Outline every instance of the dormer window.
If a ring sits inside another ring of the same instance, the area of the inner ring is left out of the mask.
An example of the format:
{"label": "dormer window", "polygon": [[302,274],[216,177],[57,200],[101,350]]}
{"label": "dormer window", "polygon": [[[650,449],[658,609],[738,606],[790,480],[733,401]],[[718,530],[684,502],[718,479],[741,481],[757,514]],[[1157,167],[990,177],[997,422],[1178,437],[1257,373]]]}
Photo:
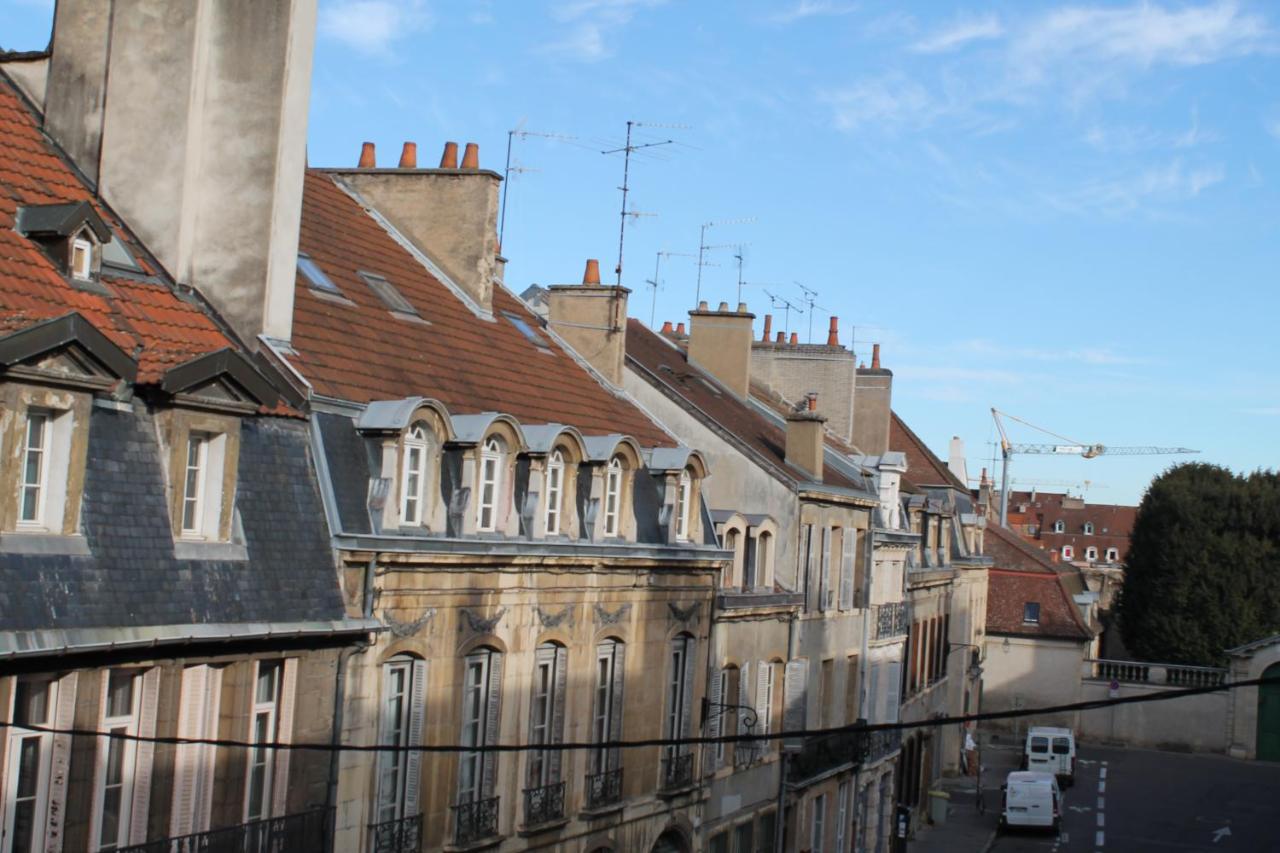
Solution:
{"label": "dormer window", "polygon": [[621,513],[622,487],[624,471],[621,457],[615,456],[609,462],[606,472],[604,512],[604,536],[609,537],[615,537],[619,535]]}
{"label": "dormer window", "polygon": [[1086,522],[1083,526],[1083,533],[1086,535],[1093,535],[1094,531],[1094,526],[1092,522]]}
{"label": "dormer window", "polygon": [[1072,560],[1074,557],[1074,551],[1073,546],[1065,545],[1061,548],[1062,559],[1067,560]]}
{"label": "dormer window", "polygon": [[675,509],[676,539],[680,541],[687,541],[689,537],[690,518],[689,518],[692,494],[692,476],[687,468],[681,471],[677,485]]}
{"label": "dormer window", "polygon": [[46,412],[33,410],[28,412],[20,491],[21,496],[19,522],[23,526],[42,526],[44,521],[44,508],[47,489],[49,461],[49,439],[51,416]]}
{"label": "dormer window", "polygon": [[1037,602],[1026,602],[1024,605],[1024,611],[1023,620],[1024,624],[1039,624],[1040,620],[1040,604]]}
{"label": "dormer window", "polygon": [[1055,533],[1065,533],[1065,524],[1063,520],[1058,520],[1054,522],[1053,531]]}
{"label": "dormer window", "polygon": [[1091,546],[1086,549],[1086,559],[1091,562],[1095,562],[1098,557],[1098,552],[1096,547]]}
{"label": "dormer window", "polygon": [[401,495],[401,520],[403,525],[419,525],[423,524],[428,461],[430,450],[427,427],[420,423],[414,423],[404,438],[403,459],[401,477],[402,488]]}
{"label": "dormer window", "polygon": [[184,474],[184,486],[182,516],[182,534],[198,537],[204,532],[204,522],[205,486],[207,478],[209,436],[201,433],[191,433],[188,438]]}
{"label": "dormer window", "polygon": [[480,470],[479,497],[477,509],[477,530],[481,532],[492,532],[496,529],[498,501],[502,482],[502,470],[505,459],[505,446],[502,440],[496,436],[486,439],[480,457]]}
{"label": "dormer window", "polygon": [[72,242],[70,261],[70,273],[73,278],[83,281],[92,280],[93,264],[93,243],[85,236],[77,236]]}
{"label": "dormer window", "polygon": [[1118,549],[1113,547],[1106,550],[1106,561],[1111,563],[1118,562]]}
{"label": "dormer window", "polygon": [[559,535],[563,510],[564,480],[566,467],[563,452],[557,448],[551,455],[547,463],[546,480],[546,498],[545,531],[546,535]]}

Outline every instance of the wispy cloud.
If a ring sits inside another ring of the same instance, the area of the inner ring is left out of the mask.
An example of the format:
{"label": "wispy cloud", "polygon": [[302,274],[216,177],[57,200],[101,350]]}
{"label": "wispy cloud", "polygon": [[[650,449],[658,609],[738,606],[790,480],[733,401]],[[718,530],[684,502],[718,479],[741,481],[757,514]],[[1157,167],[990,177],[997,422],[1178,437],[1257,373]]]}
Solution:
{"label": "wispy cloud", "polygon": [[842,131],[856,131],[869,124],[889,129],[905,126],[915,128],[927,126],[946,109],[945,104],[939,101],[919,82],[903,74],[895,73],[880,77],[861,80],[847,87],[826,91],[819,97],[832,108],[835,126]]}
{"label": "wispy cloud", "polygon": [[1223,181],[1227,174],[1221,163],[1187,167],[1178,159],[1162,166],[1146,168],[1137,174],[1094,180],[1072,190],[1044,193],[1045,202],[1061,210],[1074,213],[1120,215],[1136,212],[1150,204],[1163,204],[1194,199],[1207,189]]}
{"label": "wispy cloud", "polygon": [[1278,141],[1280,141],[1280,118],[1274,118],[1265,122],[1264,126],[1268,133]]}
{"label": "wispy cloud", "polygon": [[980,18],[963,20],[947,28],[934,33],[917,42],[912,46],[912,50],[919,53],[933,54],[953,51],[975,41],[996,39],[1004,35],[1005,30],[998,17],[993,14]]}
{"label": "wispy cloud", "polygon": [[554,19],[572,26],[566,38],[543,45],[537,52],[570,61],[594,63],[613,55],[613,38],[618,30],[630,22],[639,10],[662,5],[667,0],[568,0],[553,7],[550,13]]}
{"label": "wispy cloud", "polygon": [[1268,416],[1280,416],[1280,406],[1274,407],[1262,407],[1241,409],[1240,411],[1245,414]]}
{"label": "wispy cloud", "polygon": [[429,11],[421,0],[402,2],[390,0],[333,0],[320,8],[318,22],[318,34],[343,43],[352,48],[370,55],[388,55],[396,42],[413,34],[428,29],[433,21]]}
{"label": "wispy cloud", "polygon": [[960,352],[987,358],[1017,362],[1024,360],[1054,362],[1068,362],[1099,366],[1152,364],[1152,359],[1119,353],[1109,346],[1071,347],[1054,349],[1007,346],[987,339],[970,339],[956,343],[955,348]]}
{"label": "wispy cloud", "polygon": [[856,11],[857,6],[851,3],[835,2],[828,0],[799,0],[793,6],[771,15],[766,20],[772,23],[783,24],[789,24],[799,20],[815,17],[845,15]]}

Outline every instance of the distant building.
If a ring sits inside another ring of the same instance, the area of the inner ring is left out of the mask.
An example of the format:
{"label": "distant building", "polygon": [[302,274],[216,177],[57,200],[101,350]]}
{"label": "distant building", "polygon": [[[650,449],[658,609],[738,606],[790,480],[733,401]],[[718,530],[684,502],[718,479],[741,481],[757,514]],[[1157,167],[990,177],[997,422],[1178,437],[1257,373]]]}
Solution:
{"label": "distant building", "polygon": [[1061,561],[1082,566],[1105,568],[1122,566],[1127,555],[1130,534],[1137,514],[1137,507],[1086,502],[1083,498],[1067,494],[1032,491],[1010,491],[1008,514],[1009,528],[1038,547],[1057,554]]}

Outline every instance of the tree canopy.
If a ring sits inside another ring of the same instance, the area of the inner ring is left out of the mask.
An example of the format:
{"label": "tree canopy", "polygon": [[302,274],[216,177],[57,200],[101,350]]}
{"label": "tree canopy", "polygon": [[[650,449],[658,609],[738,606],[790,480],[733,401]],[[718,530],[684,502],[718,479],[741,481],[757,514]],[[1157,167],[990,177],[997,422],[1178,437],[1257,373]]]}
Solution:
{"label": "tree canopy", "polygon": [[1206,665],[1221,664],[1224,650],[1280,632],[1280,473],[1262,470],[1242,477],[1216,465],[1186,464],[1172,468],[1154,480],[1141,503],[1133,528],[1118,608],[1119,624],[1126,646],[1139,658],[1153,661]]}

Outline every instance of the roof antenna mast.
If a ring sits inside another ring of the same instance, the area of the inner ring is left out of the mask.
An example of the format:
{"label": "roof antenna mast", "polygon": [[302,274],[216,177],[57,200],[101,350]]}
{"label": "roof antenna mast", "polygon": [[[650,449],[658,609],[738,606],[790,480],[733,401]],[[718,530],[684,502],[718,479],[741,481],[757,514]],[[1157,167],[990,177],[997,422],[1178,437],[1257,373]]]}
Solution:
{"label": "roof antenna mast", "polygon": [[627,201],[629,190],[629,165],[632,153],[645,149],[673,144],[676,140],[670,139],[636,144],[632,143],[632,128],[647,126],[643,123],[628,119],[625,144],[621,147],[600,152],[605,155],[624,152],[624,175],[622,185],[618,188],[622,194],[622,203],[620,217],[619,253],[616,269],[616,282],[618,286],[622,285],[623,258],[625,237],[625,227],[627,218],[654,214],[646,214],[627,210]]}
{"label": "roof antenna mast", "polygon": [[652,329],[654,325],[656,317],[656,299],[657,293],[660,287],[660,267],[662,258],[679,257],[693,258],[697,256],[690,253],[676,252],[663,250],[656,253],[655,268],[654,276],[652,280],[646,280],[645,283],[651,287],[653,291],[652,297],[650,327]]}
{"label": "roof antenna mast", "polygon": [[815,311],[815,307],[821,310],[828,310],[815,303],[815,298],[818,294],[818,291],[807,287],[796,280],[795,285],[800,288],[804,296],[804,302],[808,305],[809,311],[809,326],[807,342],[811,344],[813,340],[812,328]]}
{"label": "roof antenna mast", "polygon": [[512,164],[513,144],[514,139],[518,138],[522,140],[532,137],[569,142],[576,141],[576,137],[563,134],[523,130],[524,119],[514,128],[508,132],[508,141],[503,178],[503,187],[498,232],[498,240],[502,242],[504,233],[508,191],[510,187],[510,178],[513,173],[519,174],[538,170]]}
{"label": "roof antenna mast", "polygon": [[698,260],[698,267],[694,302],[695,308],[700,302],[702,268],[708,265],[704,259],[705,253],[710,250],[725,248],[731,248],[740,249],[744,244],[728,244],[708,245],[705,241],[707,229],[713,227],[736,224],[749,224],[755,221],[754,217],[705,222],[701,227]]}

